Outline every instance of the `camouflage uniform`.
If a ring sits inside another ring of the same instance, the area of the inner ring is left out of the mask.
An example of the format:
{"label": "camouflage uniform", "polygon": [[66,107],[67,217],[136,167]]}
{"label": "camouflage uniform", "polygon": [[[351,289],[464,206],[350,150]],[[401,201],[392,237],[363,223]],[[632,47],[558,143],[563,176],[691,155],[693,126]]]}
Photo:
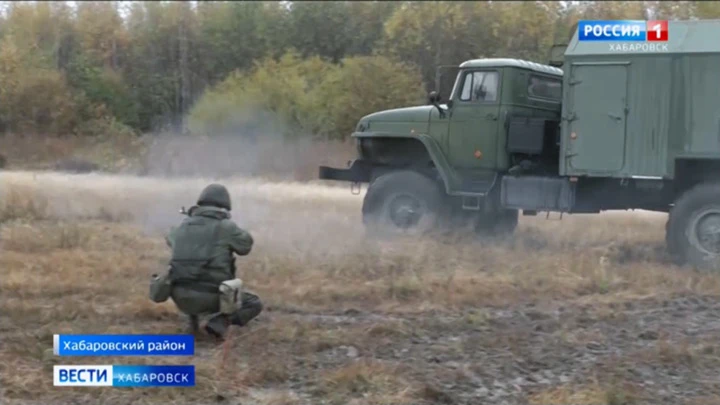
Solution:
{"label": "camouflage uniform", "polygon": [[234,254],[243,256],[250,253],[254,240],[248,232],[238,227],[230,218],[231,203],[229,193],[223,185],[211,184],[202,191],[196,205],[189,210],[187,218],[166,237],[167,245],[172,248],[172,257],[170,261],[170,279],[172,283],[171,297],[179,310],[189,316],[194,333],[197,329],[198,316],[210,316],[205,328],[207,332],[218,337],[223,336],[228,324],[243,326],[262,312],[262,303],[256,295],[243,290],[241,308],[230,316],[219,314],[219,286],[223,281],[235,278],[236,271]]}

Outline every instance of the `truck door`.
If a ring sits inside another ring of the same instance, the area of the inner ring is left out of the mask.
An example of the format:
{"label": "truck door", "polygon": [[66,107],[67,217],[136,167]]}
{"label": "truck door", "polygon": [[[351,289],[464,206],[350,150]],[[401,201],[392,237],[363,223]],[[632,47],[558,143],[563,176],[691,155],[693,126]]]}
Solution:
{"label": "truck door", "polygon": [[450,118],[448,140],[448,156],[452,166],[461,169],[494,169],[497,161],[496,150],[497,134],[499,122],[500,98],[500,73],[496,70],[475,70],[465,72],[460,82],[457,93],[454,97]]}
{"label": "truck door", "polygon": [[585,64],[578,63],[571,66],[570,89],[570,101],[564,117],[568,122],[566,145],[567,162],[569,171],[577,174],[604,173],[621,171],[624,164],[627,112],[627,64],[620,63],[598,64],[589,63]]}

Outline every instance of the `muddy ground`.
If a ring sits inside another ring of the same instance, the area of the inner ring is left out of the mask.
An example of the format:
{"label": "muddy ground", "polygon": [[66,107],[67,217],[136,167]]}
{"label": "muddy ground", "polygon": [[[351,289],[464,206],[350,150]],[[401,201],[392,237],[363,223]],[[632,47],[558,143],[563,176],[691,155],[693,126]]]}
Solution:
{"label": "muddy ground", "polygon": [[[307,403],[322,403],[322,399],[311,395],[317,387],[308,383],[308,370],[327,369],[368,358],[391,364],[401,364],[405,375],[423,386],[425,400],[431,403],[462,404],[492,403],[497,404],[625,404],[681,404],[710,403],[720,396],[718,332],[720,328],[720,308],[717,297],[686,295],[667,300],[645,299],[624,302],[619,310],[614,305],[566,307],[557,304],[544,306],[527,305],[488,310],[470,310],[453,315],[425,313],[420,315],[384,316],[351,311],[347,314],[292,314],[270,311],[258,322],[259,326],[282,318],[304,323],[315,329],[358,328],[373,329],[380,322],[396,322],[403,325],[403,331],[378,332],[377,338],[359,343],[321,349],[307,356],[291,356],[287,364],[291,371],[283,388],[308,395]],[[241,334],[234,346],[245,353],[252,353],[254,346],[244,343]],[[600,392],[589,392],[583,400],[583,390],[593,390],[593,386],[604,387]],[[274,349],[292,353],[291,346]],[[580,398],[571,401],[572,394]]]}

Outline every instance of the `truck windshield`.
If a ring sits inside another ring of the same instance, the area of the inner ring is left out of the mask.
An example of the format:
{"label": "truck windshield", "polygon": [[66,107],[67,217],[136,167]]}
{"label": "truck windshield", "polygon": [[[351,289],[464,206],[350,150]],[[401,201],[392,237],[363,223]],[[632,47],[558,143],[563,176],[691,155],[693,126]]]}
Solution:
{"label": "truck windshield", "polygon": [[557,102],[561,102],[562,98],[562,82],[558,79],[551,79],[549,78],[531,75],[529,79],[528,90],[528,97],[549,100]]}

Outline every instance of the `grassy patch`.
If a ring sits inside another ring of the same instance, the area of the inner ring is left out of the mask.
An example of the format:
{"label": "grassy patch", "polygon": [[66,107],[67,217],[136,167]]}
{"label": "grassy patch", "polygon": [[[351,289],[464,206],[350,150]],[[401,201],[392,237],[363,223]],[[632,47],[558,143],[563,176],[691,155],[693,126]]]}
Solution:
{"label": "grassy patch", "polygon": [[370,360],[358,360],[325,373],[320,377],[317,383],[318,389],[316,394],[326,397],[334,404],[344,404],[350,401],[365,404],[409,404],[417,400],[414,396],[414,390],[410,383],[399,374],[397,366],[392,366]]}
{"label": "grassy patch", "polygon": [[636,388],[626,384],[604,386],[597,383],[585,386],[558,386],[538,392],[529,396],[528,400],[530,405],[574,405],[578,404],[589,405],[632,405],[637,403],[638,399]]}

